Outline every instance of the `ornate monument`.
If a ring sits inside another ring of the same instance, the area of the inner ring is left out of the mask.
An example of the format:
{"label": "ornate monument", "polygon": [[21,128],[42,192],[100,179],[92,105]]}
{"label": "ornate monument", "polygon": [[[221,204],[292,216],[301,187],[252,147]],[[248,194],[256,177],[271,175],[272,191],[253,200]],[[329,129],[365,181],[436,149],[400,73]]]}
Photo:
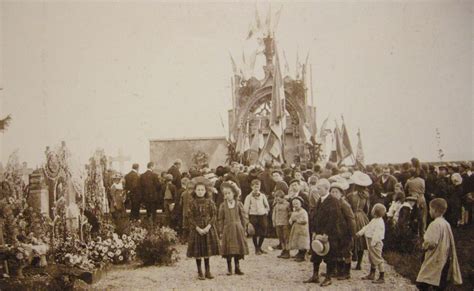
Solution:
{"label": "ornate monument", "polygon": [[[239,133],[243,130],[249,140],[249,144],[258,144],[252,141],[259,136],[259,132],[263,134],[263,140],[265,140],[270,131],[269,124],[270,120],[273,79],[273,75],[275,63],[275,38],[268,33],[263,39],[264,47],[263,53],[267,62],[263,67],[266,76],[260,80],[253,76],[247,79],[240,74],[233,74],[233,108],[228,111],[230,139],[238,142]],[[285,162],[290,163],[310,160],[309,150],[306,144],[307,138],[304,132],[306,127],[313,137],[316,133],[316,107],[308,104],[309,85],[306,76],[308,69],[307,64],[302,64],[301,73],[293,78],[289,76],[283,76],[286,108],[286,126],[283,137],[283,151]],[[259,148],[242,149],[244,158],[250,165],[257,162]]]}

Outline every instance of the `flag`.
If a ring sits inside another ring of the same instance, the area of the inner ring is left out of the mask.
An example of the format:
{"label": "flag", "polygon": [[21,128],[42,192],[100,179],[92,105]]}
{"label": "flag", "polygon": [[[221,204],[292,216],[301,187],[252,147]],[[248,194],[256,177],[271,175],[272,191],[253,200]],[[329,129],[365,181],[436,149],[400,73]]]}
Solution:
{"label": "flag", "polygon": [[261,119],[259,122],[259,126],[255,134],[250,147],[251,149],[252,150],[258,153],[261,149],[262,150],[265,144],[265,142],[262,130],[261,129]]}
{"label": "flag", "polygon": [[286,51],[283,51],[284,63],[285,61],[284,66],[284,76],[289,76],[290,74],[290,70],[287,58],[285,52]]}
{"label": "flag", "polygon": [[256,30],[259,31],[263,28],[262,27],[259,14],[258,11],[257,6],[255,6],[255,22]]}
{"label": "flag", "polygon": [[312,137],[310,132],[306,124],[302,124],[301,132],[305,143],[312,144],[311,137]]}
{"label": "flag", "polygon": [[231,60],[233,73],[234,75],[238,75],[237,67],[235,61],[232,56],[230,52],[229,51],[229,55]]}
{"label": "flag", "polygon": [[295,74],[295,79],[298,80],[300,79],[300,69],[301,65],[299,59],[299,52],[297,51],[296,59]]}
{"label": "flag", "polygon": [[342,136],[341,131],[338,126],[337,121],[336,122],[336,127],[334,131],[335,145],[335,149],[337,156],[337,163],[340,163],[346,157],[343,157],[342,142]]}
{"label": "flag", "polygon": [[240,128],[236,147],[236,152],[240,154],[242,154],[249,150],[250,148],[249,136],[247,130],[247,125],[246,128]]}
{"label": "flag", "polygon": [[345,125],[344,118],[342,117],[343,122],[342,126],[341,135],[342,139],[341,146],[342,159],[344,159],[352,155],[353,155],[353,150],[350,141],[347,129]]}
{"label": "flag", "polygon": [[272,93],[270,123],[270,132],[267,138],[265,145],[259,158],[260,162],[271,159],[283,163],[283,138],[284,130],[286,127],[285,104],[285,96],[282,77],[281,74],[278,52],[275,45],[275,63],[273,75]]}
{"label": "flag", "polygon": [[359,129],[357,134],[358,138],[357,148],[356,159],[356,163],[357,165],[362,167],[363,169],[365,166],[365,161],[364,163],[365,156],[363,150],[361,138],[360,133],[360,129]]}
{"label": "flag", "polygon": [[271,31],[271,4],[269,4],[269,7],[265,22],[265,27],[268,33],[272,32]]}
{"label": "flag", "polygon": [[275,19],[273,25],[273,32],[275,32],[277,28],[279,21],[281,13],[283,6],[283,4],[278,11],[277,11],[275,15]]}

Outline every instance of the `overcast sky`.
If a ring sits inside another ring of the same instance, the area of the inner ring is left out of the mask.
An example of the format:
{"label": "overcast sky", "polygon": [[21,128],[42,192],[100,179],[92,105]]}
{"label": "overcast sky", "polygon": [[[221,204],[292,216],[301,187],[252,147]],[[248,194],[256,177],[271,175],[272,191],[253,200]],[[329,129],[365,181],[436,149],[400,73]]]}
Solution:
{"label": "overcast sky", "polygon": [[[254,20],[255,2],[181,4],[144,1],[137,2],[55,1],[13,2],[1,1],[1,47],[0,116],[12,113],[13,121],[8,131],[1,135],[1,159],[5,162],[12,151],[18,147],[21,158],[33,166],[43,163],[45,145],[57,145],[64,139],[76,158],[85,161],[98,146],[114,156],[120,148],[134,160],[144,164],[149,158],[149,139],[183,137],[224,136],[227,129],[221,128],[220,115],[227,122],[227,110],[231,105],[230,77],[232,72],[229,51],[239,60],[243,49],[249,54],[256,45],[255,41],[245,41],[249,25]],[[338,117],[343,113],[355,148],[357,127],[361,130],[367,162],[403,162],[416,155],[423,161],[437,161],[436,127],[441,131],[441,144],[446,160],[474,159],[473,135],[474,131],[473,94],[472,1],[366,2],[341,1],[337,3],[324,1],[309,3],[284,3],[276,36],[280,52],[285,51],[293,71],[297,49],[302,60],[309,50],[313,71],[313,80],[319,125],[327,116]],[[258,3],[262,20],[268,10],[268,3]],[[254,71],[258,77],[264,73],[259,65]],[[272,10],[276,11],[282,4],[272,3]]]}

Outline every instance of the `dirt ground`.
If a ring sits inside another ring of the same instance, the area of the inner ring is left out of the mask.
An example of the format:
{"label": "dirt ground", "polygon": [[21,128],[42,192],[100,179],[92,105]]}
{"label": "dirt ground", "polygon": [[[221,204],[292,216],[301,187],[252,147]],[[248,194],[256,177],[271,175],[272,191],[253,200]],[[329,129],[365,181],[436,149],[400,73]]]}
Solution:
{"label": "dirt ground", "polygon": [[[299,263],[291,259],[278,259],[279,250],[270,251],[269,246],[277,244],[277,239],[267,239],[264,243],[264,249],[269,252],[264,255],[256,256],[250,239],[249,242],[251,254],[241,262],[241,268],[245,275],[241,276],[234,275],[226,276],[226,261],[220,257],[211,257],[211,272],[216,277],[211,280],[197,280],[197,274],[195,260],[186,257],[186,245],[179,246],[180,260],[175,266],[153,267],[141,267],[137,265],[122,266],[109,272],[101,281],[91,287],[95,290],[128,290],[153,289],[168,290],[172,289],[183,290],[212,290],[277,290],[289,289],[298,290],[323,290],[316,284],[305,284],[301,282],[305,280],[312,274],[312,265],[309,260]],[[323,289],[328,290],[416,290],[415,286],[406,279],[396,273],[391,266],[386,265],[386,283],[382,285],[376,285],[360,279],[369,269],[367,255],[364,255],[363,271],[351,271],[352,279],[341,281],[333,278],[333,284]],[[325,272],[325,265],[321,264],[320,272]]]}

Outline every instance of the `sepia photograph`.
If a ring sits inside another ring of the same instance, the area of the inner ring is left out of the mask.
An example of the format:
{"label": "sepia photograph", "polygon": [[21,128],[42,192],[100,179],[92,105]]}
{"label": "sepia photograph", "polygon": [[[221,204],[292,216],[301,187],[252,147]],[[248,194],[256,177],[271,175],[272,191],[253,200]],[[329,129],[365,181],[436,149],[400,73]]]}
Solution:
{"label": "sepia photograph", "polygon": [[473,0],[358,0],[261,1],[61,0],[0,0],[0,290],[429,290],[474,290],[474,23]]}

